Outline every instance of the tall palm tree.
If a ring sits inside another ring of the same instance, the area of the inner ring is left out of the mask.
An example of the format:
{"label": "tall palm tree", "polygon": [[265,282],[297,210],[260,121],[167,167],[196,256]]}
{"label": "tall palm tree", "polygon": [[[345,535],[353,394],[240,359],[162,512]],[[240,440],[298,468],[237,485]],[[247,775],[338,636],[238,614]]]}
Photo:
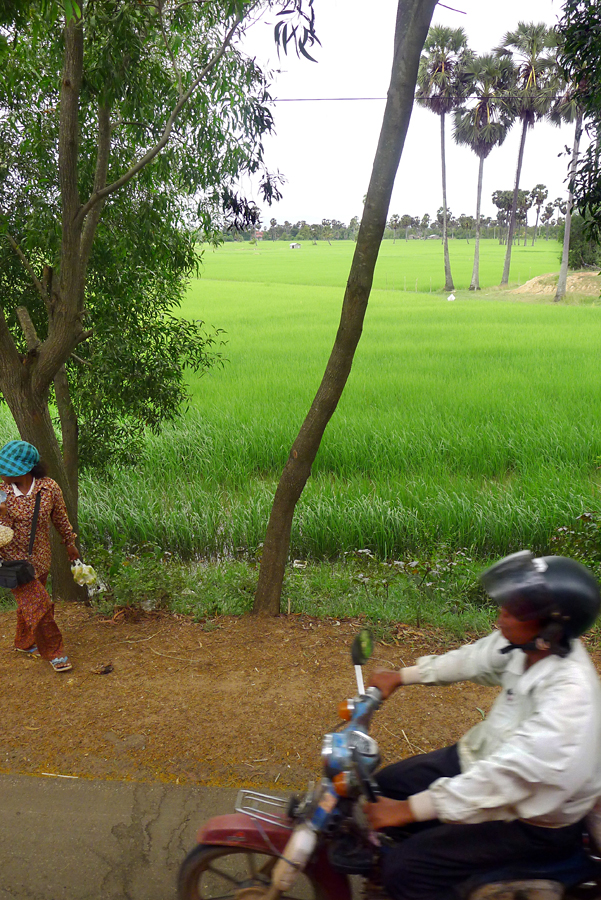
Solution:
{"label": "tall palm tree", "polygon": [[510,108],[507,97],[507,91],[512,82],[515,72],[511,58],[486,55],[474,59],[466,68],[471,80],[469,106],[456,110],[455,115],[454,137],[457,143],[466,145],[479,157],[476,215],[476,227],[474,261],[470,290],[479,290],[479,257],[482,185],[484,160],[488,157],[494,147],[502,144],[515,118]]}
{"label": "tall palm tree", "polygon": [[512,246],[515,229],[519,185],[527,131],[539,120],[546,116],[553,100],[556,87],[557,69],[554,50],[556,41],[555,33],[543,23],[529,23],[519,22],[516,30],[505,35],[499,48],[495,48],[498,54],[512,57],[517,71],[516,81],[511,91],[513,110],[522,123],[522,132],[516,170],[513,201],[509,221],[507,247],[501,285],[508,284]]}
{"label": "tall palm tree", "polygon": [[[564,122],[575,123],[574,141],[570,160],[569,175],[570,182],[575,174],[578,162],[580,142],[583,126],[584,110],[582,102],[582,91],[580,86],[568,85],[558,97],[552,106],[549,115],[550,121],[559,126]],[[555,298],[555,302],[560,302],[565,296],[567,285],[567,279],[571,224],[571,216],[573,204],[573,194],[570,183],[565,211],[564,235],[560,270]]]}
{"label": "tall palm tree", "polygon": [[445,134],[445,116],[460,105],[468,88],[468,81],[465,76],[465,67],[474,55],[467,49],[467,36],[462,28],[453,29],[436,25],[430,28],[425,43],[419,66],[416,95],[417,102],[440,116],[443,208],[443,239],[445,278],[445,290],[453,290],[454,286],[451,272],[448,245],[448,225],[446,179]]}

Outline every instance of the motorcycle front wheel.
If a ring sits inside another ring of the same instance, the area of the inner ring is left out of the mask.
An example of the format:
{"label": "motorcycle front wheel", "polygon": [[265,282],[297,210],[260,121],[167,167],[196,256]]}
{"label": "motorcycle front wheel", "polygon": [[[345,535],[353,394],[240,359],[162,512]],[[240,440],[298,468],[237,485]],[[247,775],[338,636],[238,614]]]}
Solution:
{"label": "motorcycle front wheel", "polygon": [[[180,869],[178,879],[178,900],[261,900],[266,894],[271,882],[271,873],[278,857],[274,855],[228,846],[200,845],[189,852]],[[325,895],[317,882],[305,873],[301,873],[290,889],[281,895],[282,900],[325,900]]]}

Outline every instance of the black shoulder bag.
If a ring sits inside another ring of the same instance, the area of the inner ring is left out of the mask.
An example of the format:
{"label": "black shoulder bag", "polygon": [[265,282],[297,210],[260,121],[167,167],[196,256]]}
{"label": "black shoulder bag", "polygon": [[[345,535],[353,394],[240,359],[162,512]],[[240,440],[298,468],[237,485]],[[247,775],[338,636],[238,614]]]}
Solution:
{"label": "black shoulder bag", "polygon": [[[35,579],[35,569],[31,562],[27,560],[16,560],[12,561],[4,560],[0,560],[0,587],[12,589],[22,585],[26,584]],[[38,491],[35,503],[28,551],[29,557],[32,554],[41,500],[41,491]]]}

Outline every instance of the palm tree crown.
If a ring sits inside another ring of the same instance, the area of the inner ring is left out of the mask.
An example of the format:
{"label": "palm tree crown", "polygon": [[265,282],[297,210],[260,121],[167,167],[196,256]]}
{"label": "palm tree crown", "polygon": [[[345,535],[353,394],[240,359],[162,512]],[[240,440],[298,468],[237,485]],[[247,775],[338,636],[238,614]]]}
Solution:
{"label": "palm tree crown", "polygon": [[515,64],[516,76],[512,94],[513,109],[518,117],[530,127],[538,120],[546,116],[552,103],[557,85],[557,68],[555,51],[557,42],[555,32],[543,23],[529,23],[519,22],[515,31],[508,32],[495,52],[502,56],[510,56]]}
{"label": "palm tree crown", "polygon": [[467,65],[466,73],[470,80],[470,96],[473,102],[457,110],[455,114],[454,136],[457,143],[467,145],[481,158],[487,158],[493,148],[502,144],[514,120],[514,115],[508,98],[515,75],[515,68],[511,59],[490,54],[476,58]]}
{"label": "palm tree crown", "polygon": [[465,76],[465,66],[474,55],[467,47],[467,36],[463,28],[452,29],[447,27],[436,25],[430,28],[425,42],[418,73],[416,97],[419,104],[425,106],[438,115],[445,115],[458,106],[470,85]]}

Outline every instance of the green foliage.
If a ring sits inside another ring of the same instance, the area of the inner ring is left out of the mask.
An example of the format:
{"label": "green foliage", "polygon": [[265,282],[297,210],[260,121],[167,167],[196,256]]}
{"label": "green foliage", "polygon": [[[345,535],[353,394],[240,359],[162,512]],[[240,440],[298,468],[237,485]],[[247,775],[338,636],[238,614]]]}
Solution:
{"label": "green foliage", "polygon": [[[391,625],[400,622],[417,626],[434,625],[461,637],[470,632],[487,630],[495,612],[485,603],[471,602],[459,595],[456,603],[449,600],[454,588],[453,576],[441,572],[436,586],[420,587],[412,574],[403,572],[399,564],[379,562],[368,553],[358,551],[333,561],[293,560],[286,569],[282,598],[282,613],[340,618],[364,617],[379,635],[387,634]],[[109,553],[101,547],[88,548],[101,578],[101,589],[93,596],[93,605],[98,612],[108,616],[125,607],[151,612],[160,609],[192,617],[209,630],[215,617],[223,615],[240,615],[251,612],[258,574],[256,560],[240,559],[184,563],[152,545],[147,545],[132,553],[114,549]]]}
{"label": "green foliage", "polygon": [[457,143],[467,145],[480,158],[487,158],[493,148],[503,143],[514,120],[514,116],[508,96],[516,73],[513,64],[509,58],[487,55],[470,60],[466,65],[466,75],[470,81],[469,93],[470,101],[455,112],[454,137]]}
{"label": "green foliage", "polygon": [[[601,246],[598,238],[593,235],[589,226],[589,220],[581,215],[573,214],[571,219],[570,244],[568,262],[569,268],[575,270],[589,267],[598,268],[601,264]],[[559,237],[562,241],[565,226],[563,222],[559,230]]]}
{"label": "green foliage", "polygon": [[[42,343],[52,331],[52,300],[46,302],[33,284],[32,271],[51,297],[60,290],[72,259],[65,242],[59,166],[60,92],[65,28],[79,27],[83,36],[83,72],[79,107],[78,192],[82,205],[99,187],[99,136],[106,116],[111,123],[106,184],[114,184],[150,149],[158,144],[173,110],[205,69],[206,73],[194,89],[194,98],[174,121],[172,137],[159,155],[106,200],[89,258],[78,276],[86,286],[84,324],[90,336],[67,362],[67,374],[81,437],[80,460],[85,467],[130,461],[138,456],[144,431],[176,416],[187,398],[186,369],[201,374],[220,360],[220,332],[176,315],[190,278],[198,273],[197,240],[216,242],[222,228],[258,221],[258,208],[236,195],[235,184],[242,174],[262,174],[263,195],[277,196],[277,185],[263,167],[261,139],[273,127],[265,75],[233,42],[214,67],[207,66],[223,44],[224,35],[247,10],[247,4],[225,0],[209,4],[163,3],[158,10],[143,4],[117,2],[76,4],[70,0],[61,16],[59,6],[51,2],[8,24],[0,99],[4,111],[0,148],[0,287],[7,324],[21,353],[26,349],[16,317],[16,307],[26,306]],[[282,2],[294,19],[303,13],[303,4]],[[14,249],[15,243],[30,263],[26,269]],[[309,40],[299,32],[295,40]]]}
{"label": "green foliage", "polygon": [[445,115],[460,105],[465,96],[469,93],[470,83],[467,66],[474,56],[467,46],[467,36],[462,28],[453,29],[438,25],[430,27],[420,59],[417,81],[416,99],[419,104],[424,106],[438,115]]}
{"label": "green foliage", "polygon": [[515,30],[506,34],[495,52],[499,54],[511,57],[515,66],[515,79],[510,90],[510,107],[513,113],[521,119],[528,127],[548,114],[558,86],[555,50],[557,42],[555,33],[543,23],[531,23],[519,22]]}
{"label": "green foliage", "polygon": [[601,172],[599,158],[599,146],[601,114],[601,64],[598,51],[598,37],[601,26],[601,3],[597,0],[566,0],[563,6],[563,14],[558,26],[560,41],[559,60],[564,77],[573,87],[572,101],[585,113],[587,133],[591,141],[581,158],[571,184],[576,206],[586,219],[588,232],[597,240],[601,231]]}
{"label": "green foliage", "polygon": [[[186,369],[201,373],[219,361],[220,332],[176,315],[190,279],[198,270],[197,239],[214,240],[224,224],[257,218],[256,209],[238,198],[230,187],[242,172],[255,173],[262,167],[261,136],[272,128],[265,78],[252,60],[231,45],[221,62],[197,88],[194,102],[176,123],[174,137],[154,163],[110,198],[103,211],[86,272],[86,320],[91,335],[66,365],[80,436],[80,463],[85,467],[133,460],[139,455],[144,431],[176,417],[187,397]],[[229,18],[240,13],[239,4],[162,4],[160,16],[144,4],[108,2],[65,7],[66,20],[84,15],[83,80],[80,101],[79,192],[83,199],[95,191],[98,131],[104,109],[109,113],[112,131],[107,181],[116,180],[147,147],[156,143],[175,104],[219,47]],[[26,350],[14,311],[20,305],[27,307],[42,342],[49,335],[48,309],[6,236],[17,243],[51,296],[55,287],[51,276],[64,266],[59,173],[56,163],[60,123],[59,93],[63,46],[63,24],[50,3],[43,19],[38,12],[15,22],[6,56],[0,98],[5,113],[0,144],[0,286],[6,318],[20,351]]]}
{"label": "green foliage", "polygon": [[580,514],[569,526],[563,525],[558,528],[552,539],[552,552],[556,554],[571,557],[580,561],[591,568],[597,578],[601,580],[601,515],[597,511]]}

